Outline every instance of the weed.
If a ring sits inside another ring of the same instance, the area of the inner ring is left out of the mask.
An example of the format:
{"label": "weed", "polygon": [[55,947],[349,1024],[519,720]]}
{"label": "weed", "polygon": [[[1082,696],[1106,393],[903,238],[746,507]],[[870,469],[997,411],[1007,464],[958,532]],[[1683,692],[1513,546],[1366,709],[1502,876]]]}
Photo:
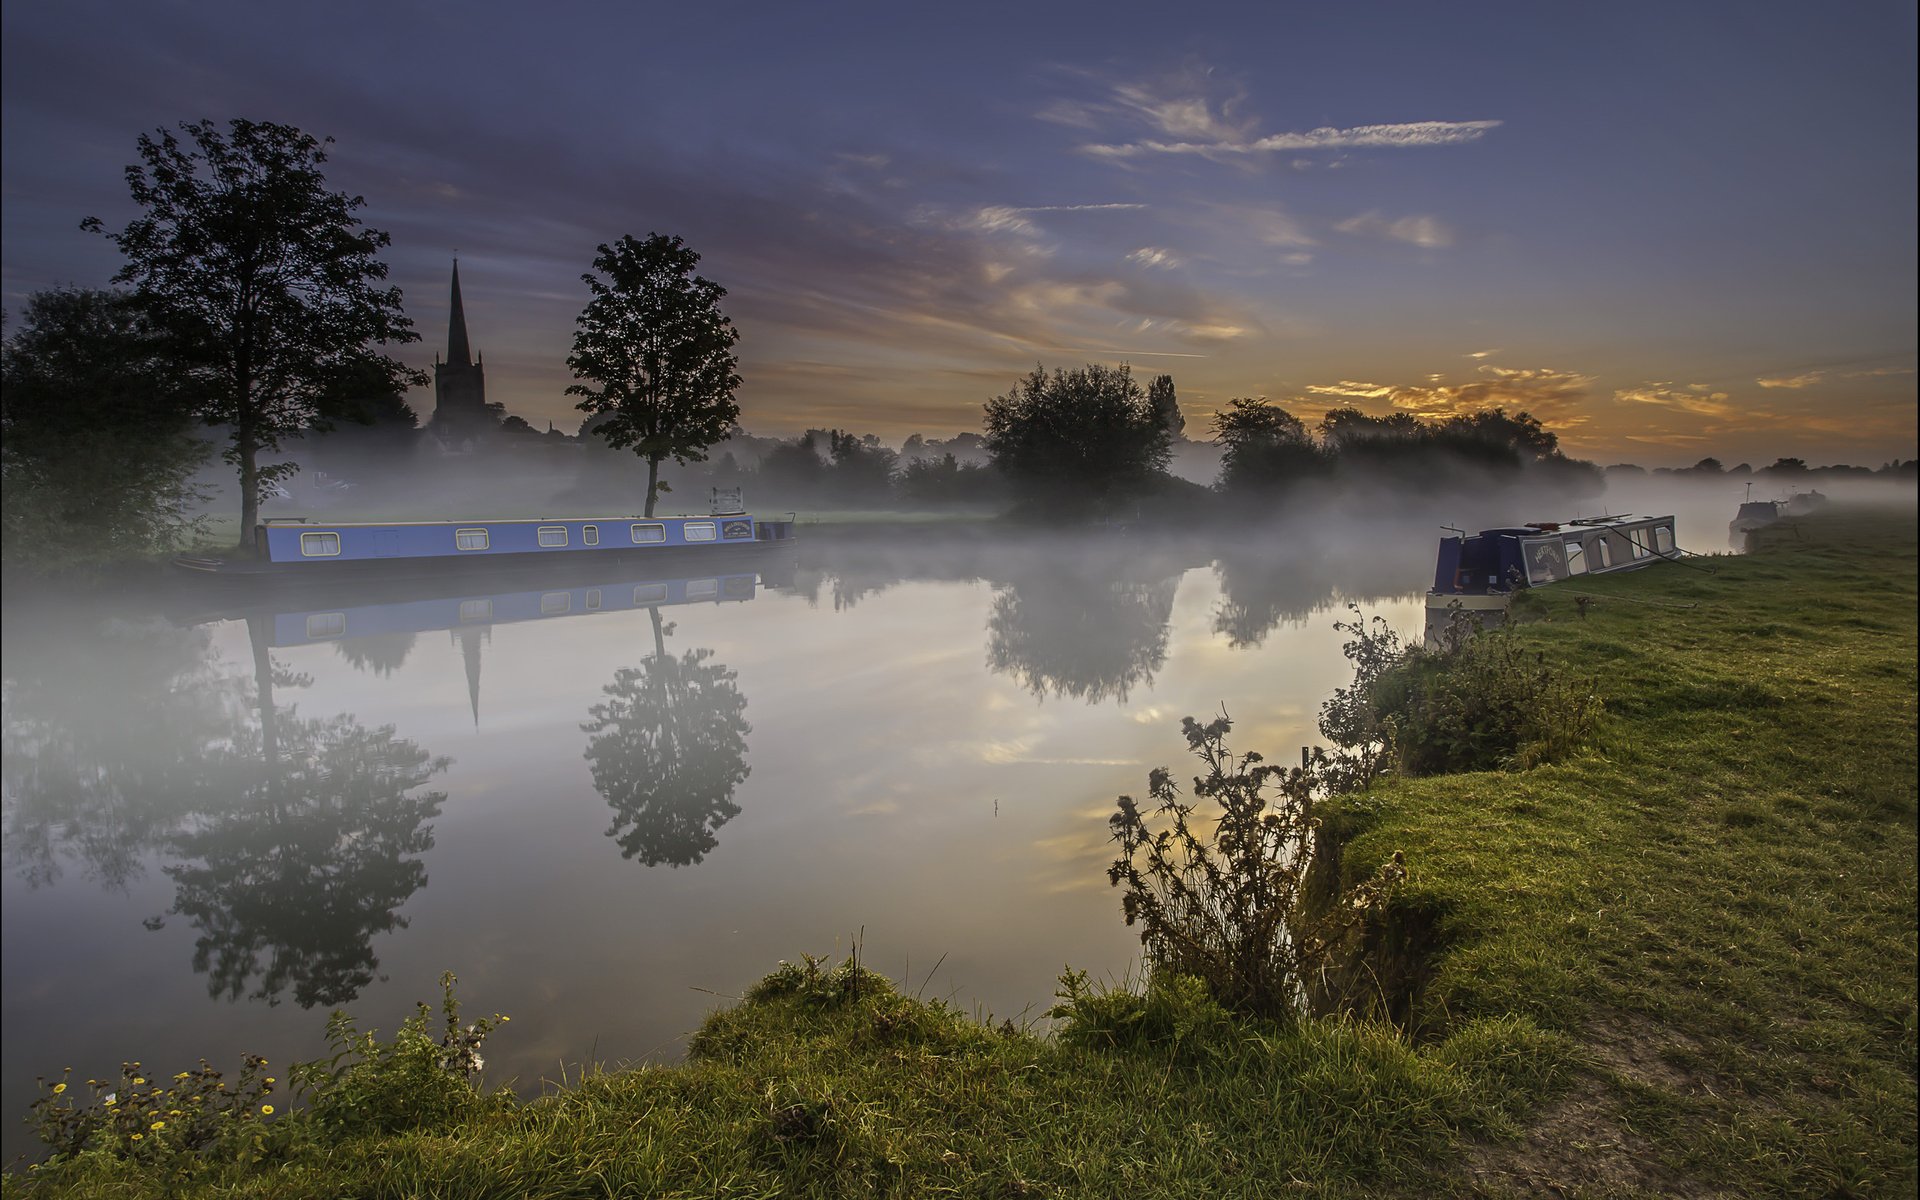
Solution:
{"label": "weed", "polygon": [[[1399,853],[1337,903],[1310,917],[1301,902],[1313,851],[1316,780],[1307,770],[1267,765],[1256,751],[1237,757],[1223,743],[1232,721],[1224,714],[1206,725],[1184,717],[1182,732],[1208,772],[1194,779],[1194,796],[1215,800],[1220,810],[1208,837],[1194,830],[1196,806],[1184,803],[1168,769],[1158,768],[1150,774],[1150,795],[1158,803],[1150,818],[1129,795],[1119,797],[1110,825],[1121,850],[1108,871],[1110,884],[1123,887],[1122,908],[1127,925],[1139,924],[1146,956],[1154,971],[1199,979],[1213,999],[1236,1013],[1289,1023],[1301,1005],[1303,977],[1365,916],[1376,911],[1406,870]],[[1150,819],[1166,822],[1157,832],[1149,828]]]}

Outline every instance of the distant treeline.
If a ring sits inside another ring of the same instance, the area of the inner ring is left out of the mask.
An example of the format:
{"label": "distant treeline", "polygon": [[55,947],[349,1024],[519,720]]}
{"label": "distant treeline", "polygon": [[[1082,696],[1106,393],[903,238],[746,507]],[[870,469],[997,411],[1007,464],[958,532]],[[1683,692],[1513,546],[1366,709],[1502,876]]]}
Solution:
{"label": "distant treeline", "polygon": [[1842,464],[1814,467],[1797,457],[1781,457],[1769,466],[1757,469],[1745,462],[1728,469],[1717,458],[1707,457],[1688,468],[1654,468],[1650,471],[1635,464],[1613,464],[1603,470],[1608,481],[1653,478],[1689,480],[1751,480],[1779,484],[1810,486],[1814,483],[1847,480],[1914,481],[1920,474],[1920,460],[1892,460],[1877,468]]}

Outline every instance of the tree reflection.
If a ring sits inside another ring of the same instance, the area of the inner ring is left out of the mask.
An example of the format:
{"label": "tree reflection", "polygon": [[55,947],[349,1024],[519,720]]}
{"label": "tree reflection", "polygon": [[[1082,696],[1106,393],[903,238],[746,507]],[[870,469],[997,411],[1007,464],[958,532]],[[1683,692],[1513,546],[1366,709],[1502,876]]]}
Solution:
{"label": "tree reflection", "polygon": [[233,747],[234,758],[249,768],[238,793],[169,842],[183,862],[163,868],[178,888],[172,912],[187,917],[199,931],[192,967],[208,976],[209,994],[277,1001],[289,989],[300,1006],[345,1004],[373,979],[378,965],[370,938],[408,924],[396,911],[428,880],[419,856],[432,847],[432,828],[422,823],[439,813],[443,792],[408,793],[448,766],[385,726],[369,730],[346,714],[330,719],[301,720],[270,713]]}
{"label": "tree reflection", "polygon": [[288,992],[301,1006],[344,1004],[375,976],[372,934],[406,926],[397,909],[427,880],[419,855],[429,849],[443,793],[408,794],[449,765],[383,727],[369,730],[349,715],[311,721],[274,702],[274,691],[311,682],[272,661],[264,618],[252,619],[253,680],[221,669],[206,632],[99,619],[85,620],[32,622],[33,638],[8,638],[5,737],[7,855],[31,887],[51,884],[70,861],[107,887],[125,887],[155,855],[177,889],[172,909],[198,929],[193,968],[208,975],[211,994],[279,1001]]}
{"label": "tree reflection", "polygon": [[414,646],[415,634],[408,632],[394,632],[342,639],[334,643],[336,653],[357,669],[383,677],[389,676],[402,665]]}
{"label": "tree reflection", "polygon": [[735,672],[709,660],[712,650],[694,648],[675,658],[664,649],[665,628],[657,609],[651,610],[656,650],[637,667],[621,669],[603,691],[610,699],[591,708],[582,730],[592,735],[585,753],[596,787],[614,812],[607,836],[615,838],[624,858],[675,866],[697,864],[717,845],[716,830],[741,811],[731,800],[735,789],[750,773],[744,761],[750,727],[742,715],[747,702],[734,684]]}
{"label": "tree reflection", "polygon": [[993,671],[1013,676],[1037,696],[1073,697],[1094,705],[1112,698],[1125,702],[1134,686],[1150,683],[1166,660],[1171,612],[1180,573],[1146,581],[1132,581],[1070,570],[1029,577],[1004,587],[996,594],[987,624],[989,634],[988,665]]}
{"label": "tree reflection", "polygon": [[1216,564],[1224,598],[1214,612],[1213,632],[1225,636],[1233,649],[1257,648],[1271,631],[1284,622],[1301,621],[1332,604],[1335,591],[1332,581],[1313,568],[1311,563],[1292,558],[1277,560],[1271,554],[1246,557],[1223,556]]}

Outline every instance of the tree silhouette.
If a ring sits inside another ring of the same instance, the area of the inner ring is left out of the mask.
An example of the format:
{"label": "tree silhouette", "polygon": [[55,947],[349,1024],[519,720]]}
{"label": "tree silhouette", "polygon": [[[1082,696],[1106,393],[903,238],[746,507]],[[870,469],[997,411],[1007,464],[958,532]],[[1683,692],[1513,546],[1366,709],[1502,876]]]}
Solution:
{"label": "tree silhouette", "polygon": [[1094,705],[1110,698],[1125,702],[1133,686],[1149,684],[1166,659],[1170,617],[1180,574],[1146,582],[1090,576],[1077,571],[1063,571],[1029,577],[998,590],[988,620],[988,668],[1017,678],[1036,696],[1073,697]]}
{"label": "tree silhouette", "polygon": [[[137,299],[172,336],[174,362],[191,374],[204,420],[231,430],[225,457],[240,473],[242,546],[253,547],[262,490],[297,469],[292,463],[260,464],[258,456],[307,430],[328,428],[327,407],[344,376],[385,380],[385,392],[427,383],[425,374],[370,350],[369,345],[419,340],[402,311],[399,289],[376,287],[388,270],[374,255],[391,242],[387,234],[365,227],[354,214],[365,199],[325,190],[323,142],[291,126],[235,119],[224,136],[211,120],[181,125],[191,149],[164,128],[136,140],[142,163],[126,168],[133,201],[145,211],[121,232],[107,235],[128,259],[114,282],[135,284]],[[103,232],[102,221],[89,217],[81,227]]]}
{"label": "tree silhouette", "polygon": [[415,634],[408,632],[392,632],[342,639],[334,643],[337,654],[359,670],[370,672],[377,676],[389,676],[402,665],[415,644]]}
{"label": "tree silhouette", "polygon": [[638,667],[621,669],[603,690],[609,699],[592,707],[582,730],[592,735],[585,753],[597,788],[614,812],[607,836],[615,838],[624,858],[675,866],[697,864],[717,845],[716,830],[740,812],[731,795],[751,770],[743,761],[751,728],[742,715],[747,703],[734,684],[735,672],[709,660],[712,650],[693,649],[676,658],[667,653],[658,609],[651,611],[656,651]]}
{"label": "tree silhouette", "polygon": [[627,235],[612,246],[601,244],[591,266],[608,279],[589,273],[582,276],[594,296],[578,319],[573,349],[566,363],[576,377],[599,385],[573,384],[566,394],[582,396],[578,409],[606,418],[595,423],[597,434],[615,449],[631,447],[649,466],[644,515],[652,518],[659,490],[658,465],[669,456],[681,463],[705,461],[705,449],[727,437],[740,412],[732,394],[741,382],[731,350],[739,335],[717,306],[726,289],[692,273],[701,258],[678,237],[653,234],[643,243]]}

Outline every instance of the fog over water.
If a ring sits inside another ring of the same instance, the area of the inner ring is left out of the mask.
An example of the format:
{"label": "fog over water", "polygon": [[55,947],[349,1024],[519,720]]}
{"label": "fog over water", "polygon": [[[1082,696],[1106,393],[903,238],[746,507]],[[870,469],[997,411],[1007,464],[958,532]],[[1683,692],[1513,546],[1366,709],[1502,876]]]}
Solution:
{"label": "fog over water", "polygon": [[[388,1032],[452,969],[470,1006],[514,1018],[489,1050],[489,1077],[530,1087],[581,1060],[675,1059],[702,1016],[786,958],[839,951],[863,927],[868,963],[921,990],[1002,1016],[1042,1010],[1063,964],[1117,976],[1137,953],[1104,874],[1111,803],[1162,764],[1187,775],[1179,718],[1230,710],[1236,746],[1285,759],[1315,740],[1319,705],[1350,676],[1334,626],[1349,601],[1417,633],[1440,521],[1472,527],[1573,515],[1461,501],[1364,521],[1306,513],[1264,528],[1024,533],[979,524],[803,528],[797,545],[750,560],[288,592],[267,599],[177,586],[139,597],[9,593],[5,617],[4,1112],[23,1114],[35,1074],[107,1075],[129,1058],[171,1074],[205,1057],[224,1069],[254,1051],[277,1063],[319,1055],[325,1011],[341,1005]],[[1646,484],[1581,504],[1584,510],[1677,512],[1681,546],[1721,553],[1742,486]],[[35,1149],[9,1118],[7,1157]]]}

